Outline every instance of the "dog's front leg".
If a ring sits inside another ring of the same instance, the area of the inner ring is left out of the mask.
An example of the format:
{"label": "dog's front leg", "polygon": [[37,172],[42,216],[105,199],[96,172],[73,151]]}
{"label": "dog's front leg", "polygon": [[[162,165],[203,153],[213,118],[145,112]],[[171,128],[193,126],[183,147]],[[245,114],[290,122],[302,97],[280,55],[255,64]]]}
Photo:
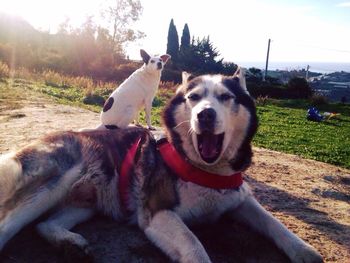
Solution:
{"label": "dog's front leg", "polygon": [[64,208],[60,210],[49,218],[48,220],[37,225],[37,230],[39,234],[52,244],[62,249],[65,254],[64,256],[70,260],[77,259],[91,261],[90,248],[89,250],[88,242],[80,235],[76,233],[68,231],[76,225],[85,221],[91,218],[95,213],[94,209],[90,208],[82,208],[70,206]]}
{"label": "dog's front leg", "polygon": [[155,129],[151,124],[151,115],[152,101],[153,99],[149,100],[146,100],[145,103],[145,109],[146,121],[147,125],[150,130],[155,130]]}
{"label": "dog's front leg", "polygon": [[279,221],[261,206],[254,197],[248,197],[239,207],[231,211],[230,212],[230,216],[250,226],[257,231],[273,240],[278,247],[284,251],[293,263],[314,263],[323,262],[322,256],[310,245],[306,243],[290,231]]}
{"label": "dog's front leg", "polygon": [[139,111],[136,111],[136,114],[134,118],[134,123],[136,126],[140,126],[140,121],[139,123],[140,115]]}
{"label": "dog's front leg", "polygon": [[205,250],[200,242],[197,238],[188,228],[175,212],[168,210],[163,210],[156,213],[152,218],[149,223],[144,229],[146,236],[165,253],[170,256],[172,260],[182,262],[200,263],[211,262]]}

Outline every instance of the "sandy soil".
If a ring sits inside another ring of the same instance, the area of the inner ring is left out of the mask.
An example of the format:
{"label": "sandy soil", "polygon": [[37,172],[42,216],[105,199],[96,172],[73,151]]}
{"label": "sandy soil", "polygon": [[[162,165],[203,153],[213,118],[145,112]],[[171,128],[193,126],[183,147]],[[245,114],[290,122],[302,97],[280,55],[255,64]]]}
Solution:
{"label": "sandy soil", "polygon": [[[326,262],[350,262],[350,171],[323,163],[304,159],[296,156],[263,149],[255,148],[254,164],[247,172],[245,178],[253,188],[256,196],[262,204],[294,232],[314,246],[323,256]],[[16,110],[0,104],[0,154],[16,149],[51,131],[77,129],[96,126],[98,122],[98,114],[74,107],[56,104],[46,97],[27,91],[21,97],[16,99]],[[74,231],[81,233],[89,240],[96,262],[168,262],[167,258],[147,240],[143,234],[135,227],[116,223],[107,218],[98,217],[76,227]],[[213,262],[289,262],[283,254],[272,244],[267,240],[243,225],[224,219],[214,226],[201,226],[193,229],[206,248]],[[24,229],[9,242],[2,254],[0,262],[62,262],[62,255],[34,233],[33,224]]]}

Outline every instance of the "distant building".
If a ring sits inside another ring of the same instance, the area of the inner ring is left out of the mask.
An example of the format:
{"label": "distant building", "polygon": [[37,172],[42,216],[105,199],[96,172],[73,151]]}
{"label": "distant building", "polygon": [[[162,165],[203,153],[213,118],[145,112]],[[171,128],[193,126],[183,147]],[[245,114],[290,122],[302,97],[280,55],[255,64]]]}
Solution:
{"label": "distant building", "polygon": [[350,96],[350,73],[344,72],[335,72],[330,74],[319,76],[321,77],[313,78],[310,83],[311,87],[317,92],[322,94],[328,97],[331,101],[344,102],[344,97],[346,102]]}

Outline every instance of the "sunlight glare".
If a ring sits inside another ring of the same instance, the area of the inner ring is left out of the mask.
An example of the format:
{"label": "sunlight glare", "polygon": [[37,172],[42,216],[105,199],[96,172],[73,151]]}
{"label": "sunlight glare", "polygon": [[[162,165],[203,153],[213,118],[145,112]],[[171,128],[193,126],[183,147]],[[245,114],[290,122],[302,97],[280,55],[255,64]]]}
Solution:
{"label": "sunlight glare", "polygon": [[61,23],[68,17],[73,25],[79,26],[85,19],[87,15],[95,13],[101,2],[99,1],[89,1],[77,0],[73,1],[65,0],[56,1],[38,0],[27,1],[25,0],[13,0],[9,1],[0,1],[0,12],[3,12],[19,16],[28,21],[36,28],[38,28],[54,32],[59,24]]}

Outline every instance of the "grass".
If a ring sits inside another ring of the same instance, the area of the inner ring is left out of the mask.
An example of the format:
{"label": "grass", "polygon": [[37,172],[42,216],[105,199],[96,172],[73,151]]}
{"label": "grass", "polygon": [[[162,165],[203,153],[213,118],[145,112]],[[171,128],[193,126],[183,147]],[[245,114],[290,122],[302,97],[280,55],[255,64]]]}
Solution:
{"label": "grass", "polygon": [[[308,158],[337,165],[346,168],[350,168],[350,105],[330,104],[319,106],[318,109],[322,111],[335,112],[341,113],[341,115],[327,121],[318,123],[306,120],[306,111],[310,104],[305,100],[273,100],[267,99],[262,106],[258,106],[259,126],[259,130],[253,141],[255,146],[261,147],[283,152],[295,154]],[[72,105],[82,107],[96,112],[100,112],[102,107],[101,98],[106,100],[117,84],[112,85],[109,83],[106,88],[102,83],[97,88],[86,90],[85,88],[64,84],[50,84],[46,81],[31,81],[20,79],[15,79],[13,82],[5,81],[0,82],[0,110],[6,109],[14,109],[20,106],[17,101],[21,95],[20,89],[26,89],[45,94],[49,96],[59,103]],[[176,87],[171,83],[162,83],[158,93],[153,103],[152,114],[152,124],[156,126],[161,125],[160,120],[161,111],[169,98],[174,94]],[[11,87],[17,90],[14,96],[12,91],[11,96],[7,95],[8,91]],[[141,111],[140,118],[141,123],[145,124],[145,114]],[[91,95],[99,99],[94,103],[94,99],[90,100],[85,99]]]}
{"label": "grass", "polygon": [[[19,101],[23,99],[21,90],[25,89],[31,91],[38,92],[48,96],[58,103],[68,105],[76,106],[90,110],[98,113],[102,110],[103,102],[112,92],[118,84],[111,85],[111,83],[107,83],[107,85],[100,84],[98,88],[93,89],[89,88],[88,90],[80,86],[71,86],[64,83],[58,77],[56,82],[41,81],[20,79],[18,78],[13,80],[0,78],[0,110],[9,110],[22,107]],[[153,102],[152,113],[152,125],[157,126],[161,126],[160,115],[161,117],[161,112],[167,101],[175,92],[176,86],[171,83],[161,83],[159,91]],[[140,122],[145,125],[145,112],[140,112]]]}
{"label": "grass", "polygon": [[41,83],[37,83],[36,85],[31,86],[31,90],[37,91],[50,96],[54,98],[58,103],[77,106],[96,112],[100,112],[101,108],[101,106],[100,105],[86,104],[83,102],[86,96],[83,91],[79,88],[75,87],[67,87],[63,88],[59,86],[53,85],[49,85]]}
{"label": "grass", "polygon": [[258,106],[258,113],[260,125],[258,132],[253,141],[256,146],[299,155],[307,158],[329,163],[343,167],[350,168],[350,105],[332,104],[325,105],[321,107],[322,111],[336,112],[341,113],[341,115],[326,121],[320,122],[314,122],[306,120],[306,111],[308,107],[307,101],[279,100],[270,102],[264,106]]}
{"label": "grass", "polygon": [[20,90],[14,91],[13,89],[9,89],[7,82],[1,79],[0,80],[0,112],[6,110],[13,110],[21,108],[22,106],[20,102],[23,99]]}

